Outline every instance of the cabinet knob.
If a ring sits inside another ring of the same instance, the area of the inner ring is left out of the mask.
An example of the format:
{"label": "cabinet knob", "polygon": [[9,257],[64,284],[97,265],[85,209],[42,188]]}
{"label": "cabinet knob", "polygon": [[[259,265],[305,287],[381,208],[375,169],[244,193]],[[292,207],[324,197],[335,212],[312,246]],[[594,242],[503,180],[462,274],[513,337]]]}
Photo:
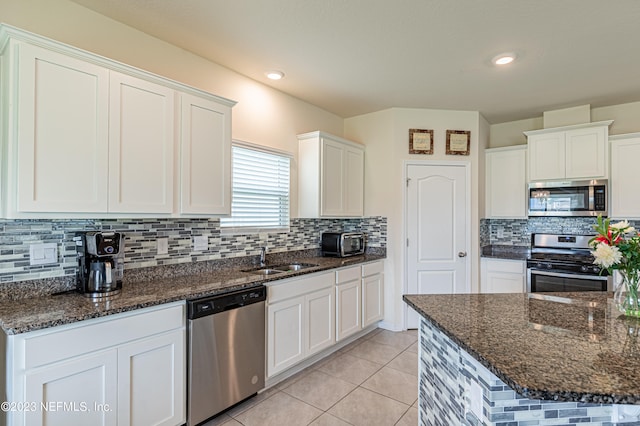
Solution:
{"label": "cabinet knob", "polygon": [[462,251],[458,253],[458,257],[463,258],[467,256],[467,253]]}

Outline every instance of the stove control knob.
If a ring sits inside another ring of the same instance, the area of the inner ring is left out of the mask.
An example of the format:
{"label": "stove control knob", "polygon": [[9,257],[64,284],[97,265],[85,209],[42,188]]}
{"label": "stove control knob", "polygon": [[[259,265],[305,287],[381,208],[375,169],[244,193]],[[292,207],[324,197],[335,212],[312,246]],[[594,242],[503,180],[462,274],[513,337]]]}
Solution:
{"label": "stove control knob", "polygon": [[585,265],[582,265],[581,267],[581,271],[586,273],[587,272],[589,271],[589,267]]}
{"label": "stove control knob", "polygon": [[545,265],[547,269],[551,269],[552,268],[552,264],[548,263]]}
{"label": "stove control knob", "polygon": [[543,268],[543,264],[541,262],[537,262],[536,264],[536,268],[541,269]]}
{"label": "stove control knob", "polygon": [[601,271],[601,269],[597,266],[593,266],[592,269],[592,271],[596,273],[600,273]]}

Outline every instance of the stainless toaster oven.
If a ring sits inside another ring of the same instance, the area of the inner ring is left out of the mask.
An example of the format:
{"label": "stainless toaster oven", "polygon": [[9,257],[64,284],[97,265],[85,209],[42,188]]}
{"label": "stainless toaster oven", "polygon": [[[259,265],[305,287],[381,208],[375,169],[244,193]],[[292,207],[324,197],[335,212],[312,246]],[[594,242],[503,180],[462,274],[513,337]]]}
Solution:
{"label": "stainless toaster oven", "polygon": [[365,233],[330,232],[322,233],[321,242],[321,247],[323,256],[344,257],[352,256],[364,254],[365,249]]}

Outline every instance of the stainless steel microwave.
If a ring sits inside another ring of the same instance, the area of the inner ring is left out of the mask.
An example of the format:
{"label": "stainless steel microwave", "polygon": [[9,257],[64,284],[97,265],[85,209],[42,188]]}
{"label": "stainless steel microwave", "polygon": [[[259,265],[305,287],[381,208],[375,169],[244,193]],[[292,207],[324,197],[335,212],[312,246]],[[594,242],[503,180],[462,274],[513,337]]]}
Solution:
{"label": "stainless steel microwave", "polygon": [[531,182],[528,187],[528,216],[587,216],[608,215],[608,185],[607,180],[564,181],[551,181]]}
{"label": "stainless steel microwave", "polygon": [[321,239],[321,247],[323,256],[344,257],[353,256],[363,254],[365,250],[365,237],[364,233],[327,232],[322,234]]}

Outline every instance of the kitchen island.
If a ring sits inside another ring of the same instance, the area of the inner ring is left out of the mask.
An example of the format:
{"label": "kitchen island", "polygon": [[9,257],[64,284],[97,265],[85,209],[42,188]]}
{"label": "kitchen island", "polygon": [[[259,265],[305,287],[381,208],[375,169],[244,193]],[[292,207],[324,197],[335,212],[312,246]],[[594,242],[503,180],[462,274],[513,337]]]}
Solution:
{"label": "kitchen island", "polygon": [[420,331],[420,349],[419,408],[421,425],[450,424],[522,425],[587,423],[591,425],[621,424],[640,421],[640,407],[631,404],[640,404],[640,320],[622,318],[611,301],[612,293],[589,292],[583,293],[404,295],[404,301],[422,316]]}

